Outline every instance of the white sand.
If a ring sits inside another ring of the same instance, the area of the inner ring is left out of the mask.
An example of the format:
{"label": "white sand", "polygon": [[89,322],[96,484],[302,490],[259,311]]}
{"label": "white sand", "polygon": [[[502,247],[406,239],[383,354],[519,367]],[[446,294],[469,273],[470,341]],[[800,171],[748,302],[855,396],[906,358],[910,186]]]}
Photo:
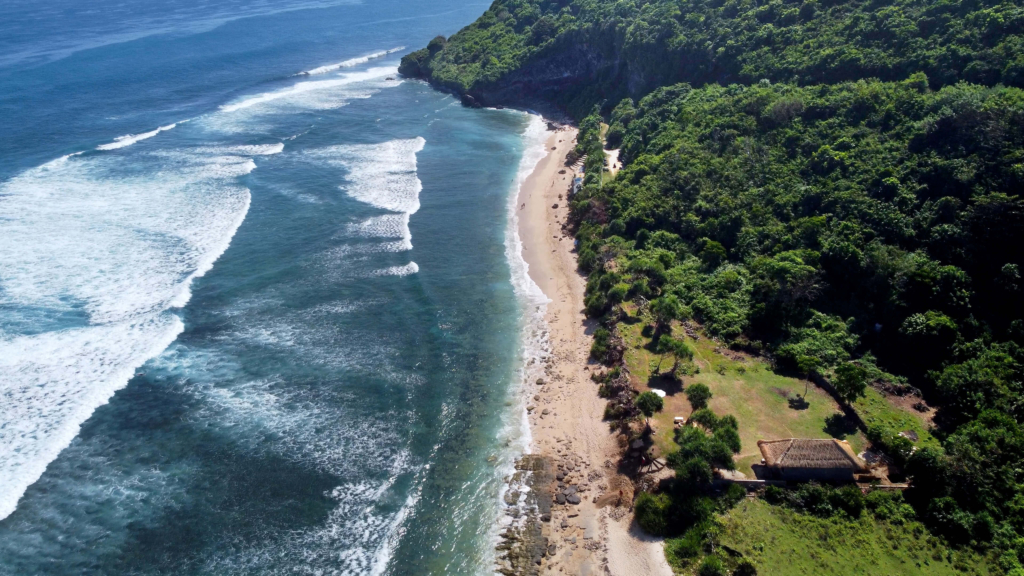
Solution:
{"label": "white sand", "polygon": [[[644,536],[633,524],[631,515],[623,508],[615,509],[614,502],[624,478],[616,477],[615,466],[622,452],[602,417],[605,403],[597,394],[597,386],[590,378],[591,371],[600,367],[587,364],[594,323],[585,319],[583,301],[585,278],[578,272],[572,237],[561,230],[568,214],[567,196],[573,172],[563,164],[567,153],[575,144],[576,130],[553,132],[547,143],[548,154],[524,183],[518,201],[520,234],[531,277],[551,300],[547,313],[554,364],[547,384],[539,390],[530,419],[535,452],[557,461],[577,461],[573,483],[580,482],[582,502],[579,506],[554,506],[552,521],[545,525],[545,534],[557,548],[555,556],[544,561],[543,573],[555,574],[672,575],[664,558],[662,541]],[[624,506],[629,505],[630,488]]]}

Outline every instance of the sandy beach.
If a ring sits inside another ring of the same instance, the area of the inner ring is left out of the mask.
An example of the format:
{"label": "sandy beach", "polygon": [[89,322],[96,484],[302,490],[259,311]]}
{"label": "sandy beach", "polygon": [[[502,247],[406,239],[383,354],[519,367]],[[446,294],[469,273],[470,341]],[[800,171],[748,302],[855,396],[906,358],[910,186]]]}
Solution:
{"label": "sandy beach", "polygon": [[590,379],[591,371],[601,367],[587,363],[594,324],[585,318],[583,299],[586,279],[578,272],[572,237],[562,228],[568,215],[567,198],[573,173],[563,162],[575,143],[576,129],[566,128],[550,133],[546,146],[548,152],[522,186],[518,202],[519,230],[530,275],[551,301],[546,311],[552,359],[543,385],[538,386],[528,405],[534,452],[548,459],[556,476],[549,489],[563,493],[552,505],[550,521],[543,523],[544,535],[553,546],[541,566],[541,573],[554,574],[671,575],[659,540],[648,538],[636,529],[629,507],[633,493],[631,481],[615,472],[622,449],[602,418],[605,402],[597,393],[597,385]]}

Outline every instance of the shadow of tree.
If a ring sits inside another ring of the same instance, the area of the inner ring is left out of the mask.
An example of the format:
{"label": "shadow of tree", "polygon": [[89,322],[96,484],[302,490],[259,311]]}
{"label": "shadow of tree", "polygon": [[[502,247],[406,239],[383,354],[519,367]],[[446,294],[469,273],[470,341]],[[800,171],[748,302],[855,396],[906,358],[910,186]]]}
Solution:
{"label": "shadow of tree", "polygon": [[807,410],[811,404],[802,396],[795,396],[788,399],[788,403],[790,408],[796,410]]}
{"label": "shadow of tree", "polygon": [[647,380],[647,387],[663,390],[667,396],[672,396],[683,391],[683,384],[681,380],[671,375],[653,375]]}
{"label": "shadow of tree", "polygon": [[856,422],[844,414],[839,413],[835,413],[825,419],[825,424],[823,431],[833,437],[842,440],[851,435],[855,434],[858,429]]}

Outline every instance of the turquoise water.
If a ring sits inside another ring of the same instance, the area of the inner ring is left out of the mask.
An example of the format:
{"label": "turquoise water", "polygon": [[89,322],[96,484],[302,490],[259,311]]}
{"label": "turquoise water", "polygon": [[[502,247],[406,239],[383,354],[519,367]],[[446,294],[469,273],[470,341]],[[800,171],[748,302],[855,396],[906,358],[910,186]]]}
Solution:
{"label": "turquoise water", "polygon": [[523,271],[511,222],[510,195],[539,152],[540,122],[520,112],[464,109],[452,97],[396,75],[399,55],[470,22],[486,6],[468,2],[202,2],[187,0],[34,3],[17,0],[0,9],[0,275],[0,574],[466,574],[492,571],[502,480],[513,456],[527,444],[518,392],[539,297]]}

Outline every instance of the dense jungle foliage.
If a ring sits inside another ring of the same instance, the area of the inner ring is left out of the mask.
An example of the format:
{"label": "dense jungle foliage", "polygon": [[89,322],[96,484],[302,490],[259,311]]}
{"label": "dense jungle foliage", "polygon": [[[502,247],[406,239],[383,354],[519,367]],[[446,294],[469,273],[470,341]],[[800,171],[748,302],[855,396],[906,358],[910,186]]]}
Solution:
{"label": "dense jungle foliage", "polygon": [[[680,302],[679,318],[696,318],[709,331],[734,345],[774,355],[779,369],[831,378],[853,364],[865,379],[910,381],[940,406],[946,452],[923,451],[899,453],[916,482],[906,497],[933,526],[957,542],[1011,541],[1024,531],[1024,402],[1024,334],[1020,269],[1024,264],[1024,205],[1018,195],[1024,180],[1024,90],[960,84],[933,91],[921,73],[901,82],[868,81],[807,87],[769,84],[692,89],[682,84],[657,90],[635,105],[626,99],[611,112],[609,133],[621,133],[623,169],[610,181],[593,169],[571,206],[579,223],[580,264],[589,274],[587,301],[588,313],[601,318],[623,300],[647,299],[656,310],[667,297]],[[603,158],[597,114],[581,122],[580,145],[590,158]]]}
{"label": "dense jungle foliage", "polygon": [[403,74],[430,77],[434,83],[470,93],[498,84],[512,73],[527,72],[563,52],[594,62],[586,77],[577,77],[554,96],[571,111],[585,114],[593,102],[642,96],[657,87],[685,81],[696,87],[708,83],[752,83],[761,79],[799,84],[836,83],[872,77],[884,80],[903,80],[915,72],[925,72],[933,89],[963,81],[1024,87],[1024,11],[1019,0],[896,0],[891,2],[838,0],[498,0],[475,22],[444,42],[443,37],[403,59]]}
{"label": "dense jungle foliage", "polygon": [[[865,382],[910,383],[939,409],[936,434],[945,449],[916,449],[887,431],[868,431],[874,443],[886,449],[911,477],[912,487],[905,495],[919,519],[954,542],[997,547],[1004,572],[1024,576],[1024,208],[1024,14],[1021,0],[770,1],[738,0],[497,0],[476,23],[403,59],[402,72],[466,94],[481,93],[530,76],[558,81],[558,91],[542,95],[580,120],[577,153],[587,155],[585,186],[571,201],[581,267],[588,273],[587,310],[605,323],[598,352],[610,349],[619,302],[649,303],[658,323],[693,318],[728,345],[768,355],[780,370],[829,380],[847,402]],[[621,149],[622,170],[612,179],[605,174],[604,147]],[[652,509],[670,502],[647,499]]]}

